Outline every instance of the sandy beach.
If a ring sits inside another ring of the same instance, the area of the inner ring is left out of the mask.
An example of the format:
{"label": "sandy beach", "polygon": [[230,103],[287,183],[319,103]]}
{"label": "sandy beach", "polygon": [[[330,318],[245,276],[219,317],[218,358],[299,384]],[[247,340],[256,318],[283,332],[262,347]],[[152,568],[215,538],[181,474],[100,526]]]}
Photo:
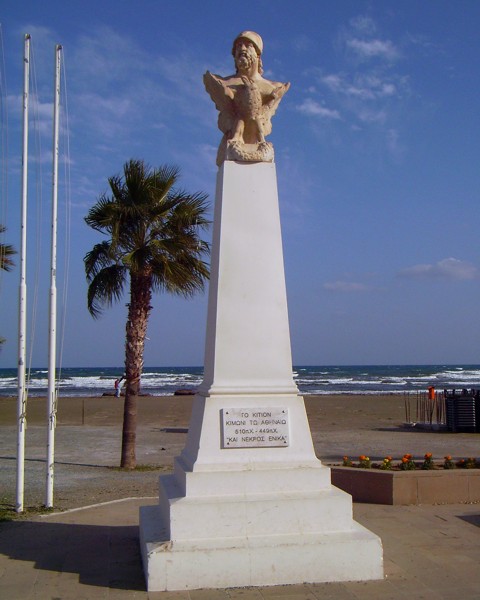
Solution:
{"label": "sandy beach", "polygon": [[[91,397],[61,398],[59,402],[55,450],[55,506],[60,509],[72,508],[127,497],[158,496],[158,475],[171,469],[174,457],[179,454],[184,446],[193,400],[193,396],[149,396],[139,399],[137,443],[137,462],[146,469],[127,472],[118,470],[120,456],[123,400],[110,397]],[[407,452],[420,459],[427,452],[432,452],[436,460],[442,460],[447,453],[456,458],[479,457],[479,434],[422,431],[405,425],[404,397],[400,395],[324,395],[304,397],[316,455],[326,464],[340,463],[345,454],[355,459],[362,453],[374,460],[382,460],[387,454],[399,459]],[[41,398],[33,398],[28,401],[27,418],[25,476],[25,506],[37,506],[44,503],[46,435],[46,401]],[[16,457],[16,398],[0,398],[0,468],[2,472],[0,498],[3,503],[13,502],[15,495]]]}

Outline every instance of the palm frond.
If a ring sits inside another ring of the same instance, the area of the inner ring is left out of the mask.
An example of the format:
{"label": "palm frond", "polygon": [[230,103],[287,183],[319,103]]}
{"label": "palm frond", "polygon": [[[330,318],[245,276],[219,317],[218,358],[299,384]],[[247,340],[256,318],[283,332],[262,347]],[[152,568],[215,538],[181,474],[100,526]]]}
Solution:
{"label": "palm frond", "polygon": [[98,231],[109,233],[116,216],[117,208],[117,203],[105,194],[102,194],[95,205],[91,207],[85,218],[85,222],[92,228]]}
{"label": "palm frond", "polygon": [[[11,271],[15,264],[10,257],[17,253],[13,246],[9,244],[0,243],[0,269],[7,271]],[[2,234],[6,231],[6,227],[4,225],[0,225],[0,234]]]}
{"label": "palm frond", "polygon": [[154,291],[165,291],[177,295],[181,295],[185,297],[190,297],[197,292],[203,290],[205,282],[209,277],[209,269],[207,263],[188,254],[177,260],[172,260],[154,261],[152,265],[152,284]]}
{"label": "palm frond", "polygon": [[84,258],[84,262],[87,280],[90,281],[103,269],[111,265],[114,261],[112,255],[112,245],[110,241],[104,241],[94,246],[91,251],[87,252]]}
{"label": "palm frond", "polygon": [[146,245],[134,248],[133,251],[124,257],[124,264],[127,264],[129,269],[133,272],[137,274],[143,273],[151,270],[150,263],[151,263],[152,255],[151,249],[149,245]]}
{"label": "palm frond", "polygon": [[127,273],[127,269],[122,265],[115,264],[100,270],[92,279],[88,289],[87,302],[88,310],[94,318],[99,318],[104,307],[109,307],[122,297]]}
{"label": "palm frond", "polygon": [[180,176],[180,170],[177,166],[171,165],[164,165],[153,171],[151,175],[151,181],[150,181],[154,195],[155,203],[157,204],[162,202],[170,195],[173,188],[177,182]]}

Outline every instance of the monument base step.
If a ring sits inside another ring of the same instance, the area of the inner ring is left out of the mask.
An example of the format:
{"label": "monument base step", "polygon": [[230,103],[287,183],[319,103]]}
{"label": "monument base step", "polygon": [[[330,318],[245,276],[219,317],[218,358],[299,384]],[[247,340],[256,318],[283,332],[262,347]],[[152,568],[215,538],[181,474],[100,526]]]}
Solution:
{"label": "monument base step", "polygon": [[336,531],[236,537],[174,541],[168,539],[169,524],[162,519],[161,508],[157,505],[140,508],[140,540],[142,556],[148,591],[185,590],[191,589],[278,585],[309,582],[314,583],[340,581],[363,581],[383,578],[383,555],[381,541],[378,537],[352,519],[347,529]]}
{"label": "monument base step", "polygon": [[298,534],[305,532],[317,532],[328,533],[349,528],[352,521],[352,501],[350,495],[330,485],[314,491],[308,490],[296,490],[293,486],[289,492],[275,493],[259,493],[246,491],[242,494],[199,496],[181,496],[173,476],[160,476],[159,505],[163,520],[170,525],[166,532],[168,537],[176,542],[195,539],[221,540],[234,538]]}

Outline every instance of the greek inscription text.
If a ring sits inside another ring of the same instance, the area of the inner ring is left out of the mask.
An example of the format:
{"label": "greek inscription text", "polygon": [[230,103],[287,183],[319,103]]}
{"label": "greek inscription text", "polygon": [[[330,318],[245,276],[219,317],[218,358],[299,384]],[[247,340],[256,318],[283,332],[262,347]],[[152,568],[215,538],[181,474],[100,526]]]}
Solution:
{"label": "greek inscription text", "polygon": [[288,408],[267,407],[254,409],[238,408],[221,409],[221,416],[222,430],[221,447],[225,449],[246,448],[280,448],[289,446],[289,427]]}

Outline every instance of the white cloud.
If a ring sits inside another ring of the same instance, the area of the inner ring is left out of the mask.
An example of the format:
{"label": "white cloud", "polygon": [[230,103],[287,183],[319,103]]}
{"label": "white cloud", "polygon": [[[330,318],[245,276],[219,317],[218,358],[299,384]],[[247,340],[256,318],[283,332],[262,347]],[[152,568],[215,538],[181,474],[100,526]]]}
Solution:
{"label": "white cloud", "polygon": [[132,122],[135,115],[133,106],[129,97],[118,95],[100,95],[92,91],[82,94],[78,94],[77,101],[84,117],[84,126],[89,126],[102,135],[103,143],[107,139],[111,140],[117,138],[118,142],[118,136],[126,137],[131,129],[127,125]]}
{"label": "white cloud", "polygon": [[[147,54],[132,38],[119,34],[110,27],[103,26],[95,29],[81,38],[74,56],[75,83],[86,94],[94,94],[105,99],[105,103],[92,103],[89,108],[104,113],[101,106],[110,103],[113,109],[112,118],[117,114],[120,119],[125,115],[126,103],[129,103],[130,110],[139,112],[132,124],[133,129],[147,107],[154,120],[158,114],[168,119],[168,113],[173,110],[201,119],[205,118],[205,106],[210,102],[203,90],[201,77],[202,67],[196,57],[185,52],[173,54],[161,53]],[[128,128],[128,124],[124,119],[122,126]],[[113,107],[118,102],[118,108]]]}
{"label": "white cloud", "polygon": [[[405,109],[405,100],[409,98],[410,79],[396,69],[396,61],[402,57],[399,45],[383,33],[371,17],[363,14],[351,19],[346,27],[340,28],[336,41],[336,49],[342,59],[341,68],[336,72],[325,72],[319,68],[311,70],[309,74],[319,89],[310,94],[310,100],[302,105],[303,112],[314,113],[316,108],[320,113],[327,105],[330,114],[341,115],[341,125],[347,125],[349,131],[362,131],[362,138],[367,141],[369,135],[383,132],[384,149],[395,161],[403,158],[406,148],[399,144],[400,134],[403,130],[402,119]],[[358,136],[357,141],[362,139]]]}
{"label": "white cloud", "polygon": [[385,80],[372,73],[362,74],[357,73],[354,77],[353,81],[348,81],[347,76],[339,74],[332,74],[322,77],[321,81],[328,89],[334,93],[363,100],[375,100],[396,95],[398,90],[397,84],[393,81],[389,80]]}
{"label": "white cloud", "polygon": [[396,86],[390,83],[385,83],[387,84],[382,84],[382,86],[381,91],[383,96],[391,96],[395,94],[396,90]]}
{"label": "white cloud", "polygon": [[317,116],[322,118],[331,119],[341,119],[340,115],[338,111],[333,109],[330,109],[309,98],[307,98],[302,104],[297,107],[297,110],[301,112],[310,116]]}
{"label": "white cloud", "polygon": [[351,293],[362,292],[368,290],[367,286],[361,283],[354,282],[340,281],[336,281],[334,282],[328,282],[323,285],[323,288],[328,291],[339,292]]}
{"label": "white cloud", "polygon": [[385,110],[379,109],[371,109],[367,107],[360,107],[357,112],[357,118],[364,123],[371,123],[384,124],[387,120],[387,114]]}
{"label": "white cloud", "polygon": [[147,72],[148,63],[145,59],[145,54],[128,36],[120,35],[109,26],[102,26],[93,30],[87,35],[81,37],[74,53],[73,62],[76,77],[83,81],[87,85],[94,85],[97,90],[106,88],[113,83],[117,84],[121,82],[128,85]]}
{"label": "white cloud", "polygon": [[309,52],[313,49],[315,45],[312,39],[304,34],[300,34],[291,39],[291,43],[292,47],[296,52],[301,53]]}
{"label": "white cloud", "polygon": [[330,72],[317,68],[311,69],[308,74],[313,83],[313,89],[309,95],[309,99],[298,108],[306,114],[335,118],[338,124],[347,127],[343,132],[361,132],[356,137],[356,143],[367,143],[373,134],[376,140],[383,139],[382,152],[395,161],[403,160],[408,149],[404,140],[404,115],[407,108],[406,102],[411,97],[409,77],[396,68],[396,59],[401,58],[401,53],[395,41],[389,39],[378,29],[376,24],[369,16],[359,16],[350,20],[348,27],[339,30],[336,47],[343,60],[338,71]]}
{"label": "white cloud", "polygon": [[365,35],[370,35],[374,33],[377,29],[375,22],[369,17],[360,15],[360,16],[352,18],[350,21],[350,26],[358,32]]}
{"label": "white cloud", "polygon": [[[182,158],[181,163],[183,167],[182,171],[193,173],[198,172],[201,177],[206,179],[211,178],[212,174],[216,174],[217,169],[216,165],[217,147],[210,144],[203,143],[193,146],[192,150],[186,151],[185,155]],[[206,188],[208,182],[206,181],[199,186]]]}
{"label": "white cloud", "polygon": [[322,83],[324,83],[331,91],[336,92],[344,93],[345,88],[345,84],[344,80],[342,76],[338,74],[331,74],[325,76],[321,78]]}
{"label": "white cloud", "polygon": [[480,269],[471,263],[450,257],[442,260],[434,264],[420,264],[400,270],[399,275],[402,277],[414,279],[438,279],[461,280],[470,280],[480,278]]}
{"label": "white cloud", "polygon": [[364,40],[356,38],[352,38],[346,41],[347,46],[353,50],[358,55],[363,58],[368,59],[376,57],[391,61],[396,60],[401,54],[390,40],[382,40],[378,39]]}
{"label": "white cloud", "polygon": [[153,129],[159,137],[158,147],[164,145],[174,122],[178,130],[177,136],[183,135],[193,123],[200,127],[213,128],[216,120],[215,107],[203,89],[201,74],[205,69],[196,55],[190,54],[187,45],[184,50],[146,53],[133,37],[120,34],[107,25],[90,29],[87,35],[81,36],[71,48],[71,58],[65,62],[75,75],[71,82],[70,106],[71,126],[81,129],[82,142],[98,155],[108,159],[118,154],[122,156],[135,155],[147,156],[155,142],[151,135]]}
{"label": "white cloud", "polygon": [[391,155],[395,158],[399,159],[403,156],[405,152],[405,148],[400,139],[400,136],[398,130],[392,128],[386,131],[386,141],[387,147]]}

